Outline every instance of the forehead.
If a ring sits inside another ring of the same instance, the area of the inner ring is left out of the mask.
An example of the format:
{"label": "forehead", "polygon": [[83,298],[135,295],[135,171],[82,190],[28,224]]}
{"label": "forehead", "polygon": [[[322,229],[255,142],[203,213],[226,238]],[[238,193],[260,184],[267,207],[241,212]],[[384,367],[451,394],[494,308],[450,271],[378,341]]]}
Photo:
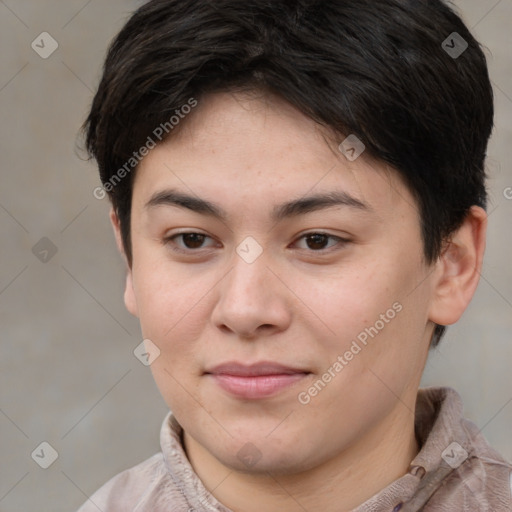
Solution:
{"label": "forehead", "polygon": [[336,193],[347,194],[381,216],[390,212],[405,213],[416,216],[415,201],[397,172],[388,166],[371,158],[364,152],[353,161],[340,151],[339,146],[347,136],[337,137],[281,99],[267,95],[218,93],[206,96],[191,114],[181,121],[182,125],[165,140],[150,151],[140,164],[135,177],[133,199],[135,205],[142,207],[155,196],[170,189],[207,200],[213,203],[226,203],[226,211],[232,205],[243,211],[251,207],[268,210],[268,215],[276,215],[276,205],[308,195]]}

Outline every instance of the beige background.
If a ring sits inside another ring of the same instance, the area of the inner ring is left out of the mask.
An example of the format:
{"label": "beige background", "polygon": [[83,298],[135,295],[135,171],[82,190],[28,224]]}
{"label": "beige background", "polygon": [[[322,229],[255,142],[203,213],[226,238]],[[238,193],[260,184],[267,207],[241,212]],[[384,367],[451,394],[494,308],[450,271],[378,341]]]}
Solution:
{"label": "beige background", "polygon": [[[1,139],[0,224],[0,315],[1,329],[0,418],[0,512],[54,512],[73,511],[108,478],[159,451],[159,427],[167,409],[147,369],[132,355],[141,339],[137,322],[125,311],[122,299],[124,270],[116,250],[107,216],[108,202],[95,199],[91,193],[99,183],[94,165],[78,159],[74,139],[90,103],[109,40],[119,30],[131,10],[142,3],[131,0],[0,0],[0,135]],[[457,4],[479,40],[486,46],[495,93],[497,116],[487,164],[491,191],[490,220],[486,261],[478,293],[460,324],[450,329],[439,350],[431,354],[422,384],[456,387],[464,399],[466,414],[481,428],[489,441],[508,458],[512,460],[512,343],[512,309],[511,228],[512,200],[507,200],[503,191],[512,186],[512,34],[512,0],[458,0]],[[46,470],[40,468],[30,454],[45,440],[58,451],[58,459]],[[30,45],[45,30],[58,42],[59,47],[47,60],[40,57]],[[31,250],[39,242],[39,254],[48,249],[46,264],[38,259]],[[45,236],[58,251],[53,255],[47,241],[38,242]]]}

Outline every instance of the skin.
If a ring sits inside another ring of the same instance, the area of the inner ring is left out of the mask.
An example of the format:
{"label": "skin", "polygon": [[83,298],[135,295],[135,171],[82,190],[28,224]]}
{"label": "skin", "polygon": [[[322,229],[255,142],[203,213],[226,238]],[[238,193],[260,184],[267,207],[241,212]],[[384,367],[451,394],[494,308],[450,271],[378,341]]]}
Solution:
{"label": "skin", "polygon": [[[326,130],[281,100],[268,95],[216,93],[205,97],[172,137],[152,150],[140,165],[134,181],[131,228],[133,261],[127,272],[125,302],[128,310],[139,318],[144,338],[150,339],[162,353],[150,366],[159,390],[184,430],[184,444],[190,463],[206,487],[227,507],[238,512],[323,510],[340,512],[354,508],[404,474],[420,448],[414,434],[414,412],[416,397],[435,322],[446,325],[456,322],[470,301],[478,282],[485,242],[486,216],[482,209],[474,206],[435,264],[425,264],[417,206],[410,193],[395,171],[363,154],[351,163],[337,148],[343,137],[332,143]],[[234,360],[248,364],[264,360],[309,370],[309,375],[271,398],[244,401],[222,390],[205,371],[214,365]],[[270,218],[273,206],[305,196],[341,190],[369,206],[366,210],[340,204],[275,222]],[[402,309],[305,405],[298,400],[299,393],[307,391],[350,347],[353,340],[398,302]],[[227,212],[224,220],[170,204],[146,205],[154,195],[170,188],[214,203]],[[264,251],[250,264],[237,254],[236,247],[250,235]],[[260,459],[252,466],[236,455],[243,446]],[[205,234],[202,240],[169,237],[185,232]],[[110,215],[121,251],[119,221],[113,211]],[[335,238],[312,239],[303,235],[321,232]]]}

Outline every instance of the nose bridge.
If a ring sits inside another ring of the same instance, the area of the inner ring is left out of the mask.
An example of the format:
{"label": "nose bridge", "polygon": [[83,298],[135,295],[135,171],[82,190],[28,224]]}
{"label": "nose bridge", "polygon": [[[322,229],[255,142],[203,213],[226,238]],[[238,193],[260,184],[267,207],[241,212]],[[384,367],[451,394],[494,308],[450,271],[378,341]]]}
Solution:
{"label": "nose bridge", "polygon": [[240,301],[244,299],[254,302],[270,291],[268,286],[271,273],[267,268],[269,264],[267,254],[263,254],[263,248],[259,249],[253,245],[251,241],[243,241],[236,249],[236,253],[233,258],[233,267],[227,280],[227,284],[224,294],[233,294],[234,298]]}
{"label": "nose bridge", "polygon": [[279,330],[284,329],[289,321],[290,315],[287,304],[284,287],[277,285],[275,277],[268,267],[272,264],[262,249],[258,250],[252,241],[241,242],[233,256],[231,270],[221,284],[219,291],[218,301],[213,312],[213,320],[218,327],[222,327],[246,336],[252,336],[260,326],[273,327]]}

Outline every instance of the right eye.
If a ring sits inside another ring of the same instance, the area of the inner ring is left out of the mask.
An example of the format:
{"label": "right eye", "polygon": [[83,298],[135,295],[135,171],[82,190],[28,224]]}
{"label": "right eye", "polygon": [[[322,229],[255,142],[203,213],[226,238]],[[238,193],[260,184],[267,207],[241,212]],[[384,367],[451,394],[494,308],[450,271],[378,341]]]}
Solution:
{"label": "right eye", "polygon": [[[185,232],[166,237],[163,241],[165,245],[170,247],[171,250],[182,253],[189,253],[198,252],[199,249],[204,249],[203,243],[208,239],[213,240],[212,238],[202,233],[194,232]],[[182,241],[180,243],[176,241]]]}

